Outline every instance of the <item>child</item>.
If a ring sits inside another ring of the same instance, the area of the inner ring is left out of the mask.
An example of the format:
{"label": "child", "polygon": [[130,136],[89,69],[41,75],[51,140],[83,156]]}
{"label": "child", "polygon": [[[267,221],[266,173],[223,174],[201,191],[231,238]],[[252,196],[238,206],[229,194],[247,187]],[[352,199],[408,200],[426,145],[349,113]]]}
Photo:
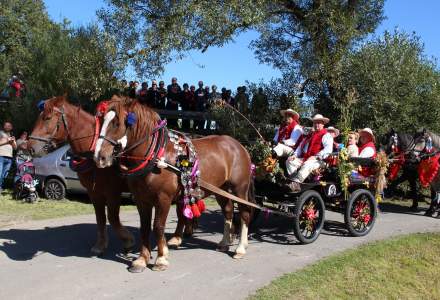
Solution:
{"label": "child", "polygon": [[356,132],[353,131],[348,134],[348,144],[347,148],[349,156],[350,157],[358,157],[359,153],[357,144],[359,139],[359,134]]}

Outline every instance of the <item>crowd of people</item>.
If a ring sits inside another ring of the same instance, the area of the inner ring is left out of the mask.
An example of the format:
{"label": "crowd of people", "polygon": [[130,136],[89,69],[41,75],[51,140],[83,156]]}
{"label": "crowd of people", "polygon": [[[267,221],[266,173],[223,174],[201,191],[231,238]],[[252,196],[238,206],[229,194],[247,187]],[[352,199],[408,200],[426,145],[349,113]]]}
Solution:
{"label": "crowd of people", "polygon": [[[313,129],[309,132],[305,132],[304,127],[299,124],[300,116],[297,112],[291,109],[281,110],[283,118],[283,122],[277,130],[274,137],[273,141],[276,146],[272,149],[274,157],[286,157],[286,168],[290,181],[287,186],[295,193],[301,190],[300,184],[314,171],[324,167],[330,154],[338,151],[345,146],[350,157],[371,158],[375,158],[376,154],[375,140],[375,136],[370,128],[365,128],[356,132],[350,132],[348,138],[348,145],[338,144],[336,140],[340,133],[338,129],[330,126],[325,129],[325,125],[329,123],[329,119],[320,114],[314,115],[312,119],[313,123]],[[364,169],[360,175],[368,176],[369,169]]]}
{"label": "crowd of people", "polygon": [[[136,98],[142,103],[156,109],[176,110],[206,112],[214,104],[216,100],[221,100],[237,109],[242,113],[246,115],[259,110],[263,110],[268,107],[268,100],[261,87],[250,101],[246,86],[239,86],[234,96],[232,91],[223,87],[220,92],[215,84],[211,86],[205,85],[203,81],[199,81],[197,86],[184,83],[181,87],[176,77],[173,77],[170,84],[166,86],[164,81],[151,80],[151,87],[147,81],[140,83],[136,81],[132,81],[128,82],[124,80],[122,82],[124,94],[132,98]],[[194,129],[203,129],[205,121],[194,122]],[[182,124],[182,128],[186,129],[190,128],[190,124],[189,120],[183,120]],[[167,124],[173,127],[177,127],[177,119],[170,119]]]}

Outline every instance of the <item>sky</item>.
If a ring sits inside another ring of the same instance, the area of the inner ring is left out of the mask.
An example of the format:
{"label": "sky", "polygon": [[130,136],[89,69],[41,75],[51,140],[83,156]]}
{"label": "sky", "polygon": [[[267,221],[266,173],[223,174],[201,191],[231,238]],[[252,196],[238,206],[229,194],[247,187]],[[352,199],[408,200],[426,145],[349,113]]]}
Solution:
{"label": "sky", "polygon": [[[248,46],[250,41],[258,37],[257,32],[248,32],[239,36],[236,41],[221,48],[212,48],[202,54],[198,52],[191,52],[187,58],[167,65],[164,74],[156,79],[162,79],[167,83],[171,81],[171,77],[175,76],[181,84],[185,82],[196,85],[199,80],[203,80],[206,85],[216,84],[219,88],[224,86],[231,89],[244,84],[246,80],[253,82],[266,81],[280,76],[280,72],[267,65],[260,64],[254,57],[252,50]],[[396,28],[403,31],[416,33],[425,45],[425,53],[430,57],[440,60],[440,41],[439,37],[440,19],[438,13],[440,9],[440,0],[385,0],[385,14],[387,18],[376,30],[375,35],[381,35],[385,30],[392,31]],[[49,15],[55,21],[61,21],[65,18],[69,19],[74,25],[84,25],[97,20],[95,11],[104,5],[104,0],[77,0],[73,1],[59,0],[44,0]],[[139,80],[130,67],[127,71],[127,80]]]}

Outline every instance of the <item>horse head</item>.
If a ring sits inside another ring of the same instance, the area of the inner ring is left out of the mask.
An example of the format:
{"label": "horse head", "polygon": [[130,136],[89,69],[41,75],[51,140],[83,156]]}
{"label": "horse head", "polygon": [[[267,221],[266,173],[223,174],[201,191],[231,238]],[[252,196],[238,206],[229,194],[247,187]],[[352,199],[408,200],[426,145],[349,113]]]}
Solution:
{"label": "horse head", "polygon": [[66,120],[64,107],[68,102],[64,96],[58,96],[47,100],[43,100],[38,103],[38,107],[41,111],[36,121],[31,134],[29,137],[29,148],[33,153],[35,155],[42,155],[48,152],[51,148],[55,148],[66,141],[69,133],[68,128],[67,120]]}
{"label": "horse head", "polygon": [[382,137],[381,144],[381,149],[382,147],[387,155],[388,155],[392,153],[394,148],[395,150],[399,145],[399,136],[397,132],[392,128]]}
{"label": "horse head", "polygon": [[94,155],[95,162],[99,168],[104,168],[112,165],[115,157],[117,157],[121,152],[125,150],[131,133],[130,129],[136,124],[136,117],[133,117],[134,113],[129,111],[132,107],[131,99],[117,96],[113,96],[112,99],[107,102],[105,106],[105,111],[102,111],[103,117],[100,134],[96,144]]}

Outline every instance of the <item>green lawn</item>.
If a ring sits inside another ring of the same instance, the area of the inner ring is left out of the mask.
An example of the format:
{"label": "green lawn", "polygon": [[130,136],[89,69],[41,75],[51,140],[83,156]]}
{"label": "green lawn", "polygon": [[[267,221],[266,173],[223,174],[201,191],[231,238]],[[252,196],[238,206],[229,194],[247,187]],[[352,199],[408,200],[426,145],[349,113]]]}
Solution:
{"label": "green lawn", "polygon": [[440,261],[439,257],[440,243],[440,234],[414,234],[385,241],[377,242],[365,245],[353,250],[349,250],[338,255],[332,256],[295,273],[287,274],[275,280],[269,285],[259,290],[248,299],[440,299]]}
{"label": "green lawn", "polygon": [[[4,195],[0,196],[0,227],[10,224],[17,223],[29,220],[38,220],[55,218],[78,215],[93,214],[94,210],[92,204],[77,201],[63,200],[58,201],[42,199],[40,198],[38,202],[33,204],[18,201],[13,199],[10,193],[4,193]],[[120,207],[122,211],[135,209],[134,205],[125,205]]]}

